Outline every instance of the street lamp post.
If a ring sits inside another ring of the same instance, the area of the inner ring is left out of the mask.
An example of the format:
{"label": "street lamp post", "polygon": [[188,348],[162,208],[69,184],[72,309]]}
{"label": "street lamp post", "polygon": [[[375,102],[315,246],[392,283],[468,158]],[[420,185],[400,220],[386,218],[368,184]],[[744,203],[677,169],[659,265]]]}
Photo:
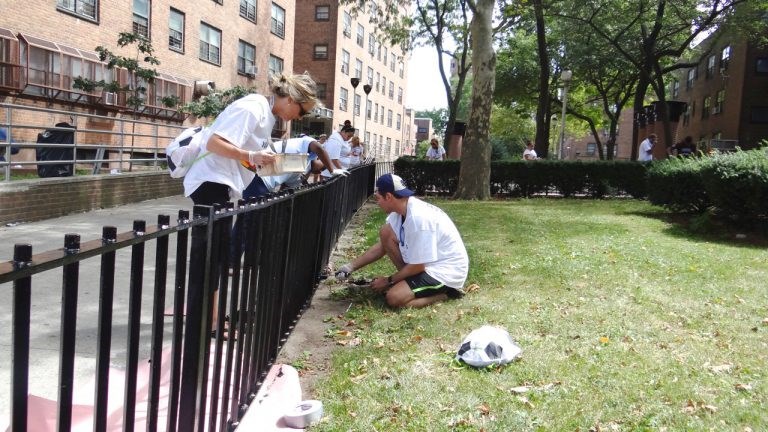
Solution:
{"label": "street lamp post", "polygon": [[563,83],[562,117],[561,118],[561,129],[559,138],[558,143],[558,150],[557,154],[559,159],[563,159],[563,154],[565,143],[565,129],[566,121],[567,99],[568,87],[572,78],[572,71],[568,70],[564,70],[561,74],[561,79]]}
{"label": "street lamp post", "polygon": [[[372,89],[372,86],[366,83],[363,87],[364,92],[366,95],[366,102],[365,106],[363,110],[364,122],[364,126],[363,130],[362,139],[365,140],[365,133],[367,130],[367,111],[369,103],[368,100],[369,95]],[[370,143],[366,143],[367,146]]]}
{"label": "street lamp post", "polygon": [[355,125],[355,118],[354,107],[356,96],[356,89],[360,82],[360,79],[357,77],[353,77],[349,80],[353,88],[353,110],[352,123],[354,129]]}

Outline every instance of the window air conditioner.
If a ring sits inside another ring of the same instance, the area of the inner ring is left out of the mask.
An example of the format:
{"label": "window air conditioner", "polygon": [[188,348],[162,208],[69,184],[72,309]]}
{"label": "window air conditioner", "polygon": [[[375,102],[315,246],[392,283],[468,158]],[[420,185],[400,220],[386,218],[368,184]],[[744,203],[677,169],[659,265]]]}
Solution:
{"label": "window air conditioner", "polygon": [[117,99],[117,94],[113,92],[103,92],[102,95],[102,104],[111,106],[116,105]]}
{"label": "window air conditioner", "polygon": [[258,72],[258,69],[256,65],[249,65],[245,67],[245,74],[250,77],[255,77]]}

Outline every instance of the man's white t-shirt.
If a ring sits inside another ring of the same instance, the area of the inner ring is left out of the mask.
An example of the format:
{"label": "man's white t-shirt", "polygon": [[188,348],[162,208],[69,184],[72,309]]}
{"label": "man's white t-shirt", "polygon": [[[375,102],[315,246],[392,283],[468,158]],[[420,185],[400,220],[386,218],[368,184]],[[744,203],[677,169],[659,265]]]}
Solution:
{"label": "man's white t-shirt", "polygon": [[[330,160],[338,159],[341,163],[341,159],[344,153],[345,141],[338,131],[334,131],[324,144],[324,148],[328,154]],[[337,168],[335,167],[328,167],[320,174],[324,177],[331,177],[332,175],[328,168],[332,171],[332,170]],[[348,144],[346,150],[347,157],[348,157],[349,149]]]}
{"label": "man's white t-shirt", "polygon": [[651,140],[647,138],[641,142],[638,154],[638,161],[651,161],[653,158],[652,154],[647,153],[652,149],[652,145]]}
{"label": "man's white t-shirt", "polygon": [[[207,142],[213,134],[217,134],[235,146],[250,151],[258,151],[268,147],[268,142],[276,119],[272,113],[270,104],[267,98],[258,94],[250,94],[232,103],[219,115],[211,126],[203,131],[202,142],[200,156],[204,156],[207,152]],[[239,160],[227,158],[212,153],[201,158],[191,166],[184,178],[185,196],[190,196],[203,182],[211,182],[223,184],[229,186],[231,198],[240,198],[244,189],[248,186],[255,176],[253,172],[242,166]]]}
{"label": "man's white t-shirt", "polygon": [[430,147],[427,151],[426,155],[427,159],[432,160],[442,160],[443,156],[446,153],[444,147],[440,146],[436,149],[430,146]]}
{"label": "man's white t-shirt", "polygon": [[407,205],[406,216],[404,223],[400,214],[392,212],[388,215],[387,222],[392,228],[396,234],[403,261],[408,264],[425,264],[425,272],[448,287],[462,289],[466,281],[468,272],[469,260],[464,244],[456,227],[450,218],[442,209],[414,197],[409,197]]}

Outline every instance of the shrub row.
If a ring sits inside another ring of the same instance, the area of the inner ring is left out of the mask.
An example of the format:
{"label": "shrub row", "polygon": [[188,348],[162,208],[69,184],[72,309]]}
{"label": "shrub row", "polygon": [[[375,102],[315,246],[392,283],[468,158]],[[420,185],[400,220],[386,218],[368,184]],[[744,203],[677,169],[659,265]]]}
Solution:
{"label": "shrub row", "polygon": [[655,163],[648,170],[648,198],[653,203],[679,212],[701,213],[712,207],[720,215],[735,219],[749,221],[768,217],[768,155],[764,149],[746,150],[700,158],[670,159]]}
{"label": "shrub row", "polygon": [[[598,198],[608,196],[629,195],[636,198],[643,198],[645,194],[645,177],[647,167],[641,163],[622,161],[598,161],[592,162],[570,161],[551,161],[547,160],[527,161],[492,161],[491,166],[491,194],[496,195],[503,195],[515,197],[528,197],[539,194],[560,194],[564,196],[587,196]],[[407,184],[415,187],[418,194],[423,194],[428,191],[434,191],[439,194],[452,195],[457,188],[460,166],[459,160],[431,161],[409,157],[401,157],[394,164],[395,172],[402,177]]]}
{"label": "shrub row", "polygon": [[[625,161],[495,161],[491,163],[491,193],[498,196],[527,197],[539,194],[559,194],[563,196],[587,196],[595,198],[627,195],[637,198],[648,198],[651,203],[682,213],[702,213],[710,209],[724,217],[748,221],[768,219],[768,154],[764,148],[702,157],[674,158],[648,164]],[[431,161],[403,156],[394,163],[395,172],[421,196],[428,191],[444,195],[452,195],[456,191],[460,168],[460,161]]]}

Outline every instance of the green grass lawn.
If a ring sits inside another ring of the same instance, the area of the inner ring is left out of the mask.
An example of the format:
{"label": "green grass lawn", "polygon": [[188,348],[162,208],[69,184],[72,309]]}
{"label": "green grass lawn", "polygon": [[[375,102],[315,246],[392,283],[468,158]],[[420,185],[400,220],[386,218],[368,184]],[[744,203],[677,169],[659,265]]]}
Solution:
{"label": "green grass lawn", "polygon": [[[591,430],[746,431],[768,430],[768,299],[768,250],[758,242],[734,239],[733,233],[708,237],[696,236],[667,221],[667,213],[638,200],[529,200],[474,202],[434,201],[455,220],[470,254],[469,294],[462,299],[419,310],[391,311],[379,297],[350,287],[334,294],[354,301],[346,316],[328,318],[334,325],[327,335],[339,341],[328,376],[318,382],[314,396],[324,402],[326,416],[312,431],[587,431]],[[454,361],[456,349],[466,334],[485,323],[505,327],[524,350],[520,360],[505,366],[480,371]],[[370,244],[384,217],[377,209],[364,227]],[[390,274],[391,266],[379,263],[357,273],[368,276]]]}

